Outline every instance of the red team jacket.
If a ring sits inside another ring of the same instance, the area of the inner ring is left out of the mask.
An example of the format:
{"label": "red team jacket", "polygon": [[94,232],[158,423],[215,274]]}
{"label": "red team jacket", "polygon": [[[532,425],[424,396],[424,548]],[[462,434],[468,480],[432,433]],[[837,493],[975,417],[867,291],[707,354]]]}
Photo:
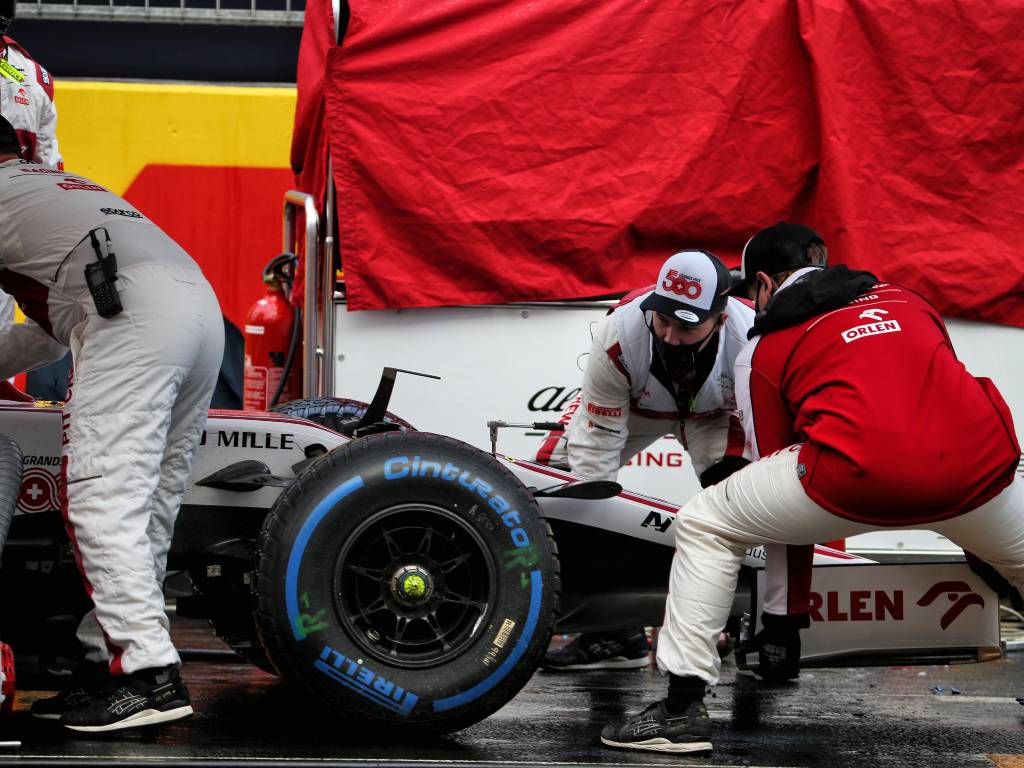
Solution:
{"label": "red team jacket", "polygon": [[739,381],[746,372],[741,366],[749,362],[749,401],[739,403],[751,431],[755,456],[764,456],[799,442],[803,488],[813,501],[838,516],[877,526],[906,526],[943,520],[974,509],[996,496],[1011,483],[1021,454],[1009,409],[990,379],[972,377],[957,359],[942,320],[934,308],[916,294],[893,284],[877,284],[867,293],[840,308],[754,338],[737,361],[737,392],[747,390]]}

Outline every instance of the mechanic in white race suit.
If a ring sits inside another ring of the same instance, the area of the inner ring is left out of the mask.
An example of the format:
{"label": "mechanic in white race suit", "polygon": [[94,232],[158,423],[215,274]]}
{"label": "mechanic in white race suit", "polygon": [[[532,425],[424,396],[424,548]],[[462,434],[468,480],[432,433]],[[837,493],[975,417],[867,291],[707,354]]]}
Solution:
{"label": "mechanic in white race suit", "polygon": [[0,377],[8,377],[72,349],[75,375],[64,411],[61,498],[68,530],[94,610],[84,617],[77,632],[89,662],[103,664],[108,680],[81,681],[56,697],[38,702],[32,713],[83,731],[107,731],[174,720],[192,714],[189,695],[177,672],[180,660],[170,638],[162,588],[171,536],[222,359],[223,327],[217,299],[201,271],[187,253],[130,203],[88,179],[17,158],[18,140],[10,124],[0,117],[0,285],[14,296],[29,320],[7,329],[0,344]]}
{"label": "mechanic in white race suit", "polygon": [[[988,562],[1018,589],[1024,586],[1024,479],[1015,474],[1021,454],[1009,408],[990,379],[973,377],[957,358],[939,313],[920,296],[900,286],[879,282],[874,275],[810,260],[813,251],[778,235],[797,226],[782,222],[756,234],[743,251],[743,274],[752,281],[758,314],[749,342],[736,361],[736,389],[745,429],[756,460],[714,487],[703,490],[680,510],[675,522],[675,553],[657,658],[659,668],[669,675],[668,696],[635,715],[604,727],[600,738],[608,746],[664,752],[711,751],[711,724],[703,702],[707,686],[716,684],[721,667],[714,641],[727,619],[746,547],[763,542],[806,544],[889,528],[932,529]],[[809,552],[800,567],[811,571]]]}
{"label": "mechanic in white race suit", "polygon": [[57,111],[54,102],[54,84],[50,73],[30,56],[28,52],[7,33],[15,17],[16,0],[0,0],[0,112],[17,131],[22,156],[53,168],[63,167],[56,136]]}
{"label": "mechanic in white race suit", "polygon": [[[642,450],[665,435],[674,435],[685,447],[702,487],[713,485],[748,463],[750,456],[736,412],[733,366],[755,318],[750,304],[726,295],[732,286],[729,271],[717,257],[703,250],[684,250],[665,260],[654,287],[627,296],[595,329],[580,395],[568,406],[561,419],[566,432],[549,434],[537,455],[538,462],[566,468],[591,480],[614,480],[620,468]],[[625,627],[616,631],[580,634],[569,644],[546,655],[542,667],[554,671],[612,668],[637,668],[649,665],[649,646],[643,627]]]}
{"label": "mechanic in white race suit", "polygon": [[[56,133],[57,113],[54,101],[54,82],[51,74],[8,34],[16,13],[16,0],[0,0],[0,112],[16,129],[20,140],[21,156],[53,168],[62,168],[62,161],[58,148]],[[46,390],[35,389],[46,399],[61,399],[65,397],[68,359],[36,371],[27,383],[30,392],[40,379],[54,383]],[[0,291],[0,327],[15,322],[14,301],[9,294]]]}

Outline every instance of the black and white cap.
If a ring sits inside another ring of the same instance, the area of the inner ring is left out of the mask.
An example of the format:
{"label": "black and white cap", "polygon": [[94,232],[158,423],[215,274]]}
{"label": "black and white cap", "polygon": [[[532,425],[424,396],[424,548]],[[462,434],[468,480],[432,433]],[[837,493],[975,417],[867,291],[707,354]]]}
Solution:
{"label": "black and white cap", "polygon": [[662,265],[654,291],[641,303],[641,309],[660,313],[675,319],[687,327],[696,327],[719,312],[724,308],[731,285],[730,271],[718,258],[709,252],[701,250],[686,250],[674,254]]}

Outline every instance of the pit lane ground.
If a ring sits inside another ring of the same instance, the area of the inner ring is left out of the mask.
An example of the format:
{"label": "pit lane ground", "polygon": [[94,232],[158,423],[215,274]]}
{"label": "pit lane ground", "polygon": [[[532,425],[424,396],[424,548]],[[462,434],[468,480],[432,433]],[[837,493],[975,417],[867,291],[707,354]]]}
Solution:
{"label": "pit lane ground", "polygon": [[15,715],[0,724],[0,740],[21,742],[20,748],[0,748],[0,764],[107,766],[167,765],[212,766],[350,766],[354,768],[472,768],[476,766],[612,766],[616,765],[731,766],[935,766],[1024,768],[1024,709],[1014,698],[1024,694],[1024,652],[996,662],[968,665],[806,671],[798,684],[769,689],[737,674],[730,660],[723,667],[723,681],[707,704],[715,725],[715,751],[710,757],[678,756],[605,749],[597,741],[602,724],[663,695],[664,682],[654,671],[600,672],[560,675],[538,673],[512,703],[477,726],[444,737],[402,742],[391,736],[371,738],[341,721],[312,718],[302,698],[249,664],[226,661],[222,653],[203,659],[204,653],[222,648],[201,623],[173,620],[178,648],[189,649],[183,671],[198,713],[191,719],[166,726],[86,739],[52,722],[32,719],[27,708],[43,692],[19,691]]}

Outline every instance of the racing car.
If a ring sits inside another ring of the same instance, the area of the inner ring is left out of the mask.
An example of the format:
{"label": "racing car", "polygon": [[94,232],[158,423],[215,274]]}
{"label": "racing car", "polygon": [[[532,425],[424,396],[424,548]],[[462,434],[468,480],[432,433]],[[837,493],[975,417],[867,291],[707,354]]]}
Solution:
{"label": "racing car", "polygon": [[[443,435],[419,432],[386,409],[398,370],[387,368],[372,403],[330,398],[294,401],[267,413],[211,410],[176,528],[168,568],[188,572],[195,594],[177,598],[178,615],[206,618],[229,646],[252,663],[305,687],[312,701],[367,723],[414,730],[451,731],[476,723],[508,702],[535,672],[554,632],[591,631],[626,625],[658,626],[662,620],[677,505],[497,452],[498,422],[492,422],[493,449],[490,453]],[[997,598],[962,562],[886,566],[826,547],[816,547],[811,628],[803,634],[805,666],[991,659],[1000,656]],[[62,405],[32,401],[9,390],[0,404],[0,492],[0,535],[10,525],[0,576],[0,637],[19,653],[54,657],[87,606],[58,509]],[[764,550],[749,550],[733,617],[759,616]]]}

